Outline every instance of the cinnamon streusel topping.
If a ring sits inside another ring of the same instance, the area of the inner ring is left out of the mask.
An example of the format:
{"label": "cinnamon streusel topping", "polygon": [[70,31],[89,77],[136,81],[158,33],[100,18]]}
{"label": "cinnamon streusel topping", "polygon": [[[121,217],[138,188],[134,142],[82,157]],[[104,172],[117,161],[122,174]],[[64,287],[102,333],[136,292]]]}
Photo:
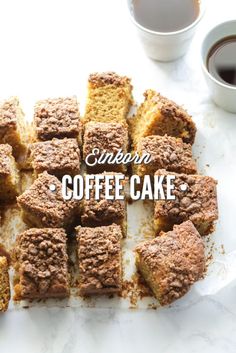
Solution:
{"label": "cinnamon streusel topping", "polygon": [[[40,218],[41,223],[45,226],[52,227],[63,227],[65,223],[71,220],[72,215],[78,211],[78,202],[74,200],[65,201],[62,195],[62,185],[60,181],[54,176],[45,172],[40,174],[31,187],[22,194],[17,199],[18,204],[25,210]],[[55,191],[51,191],[49,188],[50,185],[55,185]]]}
{"label": "cinnamon streusel topping", "polygon": [[76,170],[79,174],[80,166],[80,152],[77,140],[75,139],[70,139],[66,138],[62,139],[57,139],[55,138],[50,141],[40,142],[35,143],[31,146],[31,150],[32,164],[34,169],[55,170],[61,170],[70,168]]}
{"label": "cinnamon streusel topping", "polygon": [[89,78],[89,82],[94,85],[98,86],[111,85],[119,86],[123,86],[127,84],[130,84],[131,79],[125,76],[120,76],[114,72],[104,72],[102,73],[94,73],[90,74]]}
{"label": "cinnamon streusel topping", "polygon": [[158,299],[162,305],[166,305],[181,297],[189,290],[191,285],[202,277],[205,269],[205,265],[204,244],[199,234],[190,220],[179,225],[174,226],[173,230],[166,233],[161,233],[161,235],[150,241],[147,241],[137,247],[136,250],[141,260],[140,261],[146,265],[154,281],[153,286],[158,287]]}
{"label": "cinnamon streusel topping", "polygon": [[147,165],[147,169],[154,168],[153,173],[158,169],[162,169],[163,168],[170,171],[180,172],[189,174],[193,174],[197,172],[196,164],[192,157],[192,149],[191,145],[183,142],[182,139],[169,136],[166,135],[162,136],[155,135],[142,138],[138,145],[138,151],[140,155],[147,153],[151,155],[151,162]]}
{"label": "cinnamon streusel topping", "polygon": [[38,228],[33,228],[21,233],[17,242],[17,258],[19,266],[19,275],[21,290],[21,294],[22,298],[36,298],[66,296],[69,294],[68,262],[68,256],[66,250],[66,234],[64,230],[59,228],[49,229],[51,228],[36,229]]}
{"label": "cinnamon streusel topping", "polygon": [[12,148],[10,145],[6,144],[0,144],[0,176],[5,176],[11,174],[12,170],[11,169],[11,158],[13,158],[12,155]]}
{"label": "cinnamon streusel topping", "polygon": [[[101,178],[100,183],[101,187],[100,196],[99,200],[95,199],[95,189],[94,185],[95,183],[93,179],[91,182],[92,188],[90,192],[90,196],[89,200],[84,199],[83,203],[81,220],[83,225],[89,226],[100,225],[104,225],[119,222],[125,218],[126,213],[125,208],[125,204],[124,200],[115,200],[117,199],[112,200],[106,199],[105,194],[105,180]],[[112,190],[110,190],[110,195],[115,195],[115,185],[114,180],[110,180],[110,185],[112,185]],[[101,175],[116,175],[111,173],[105,173]]]}
{"label": "cinnamon streusel topping", "polygon": [[77,227],[78,253],[80,276],[80,290],[85,293],[102,291],[104,292],[112,290],[119,291],[121,288],[121,245],[120,243],[122,236],[120,227],[116,225],[109,225],[111,226],[92,228],[87,228]]}
{"label": "cinnamon streusel topping", "polygon": [[[211,222],[218,218],[217,196],[216,189],[217,181],[208,176],[179,174],[169,173],[164,170],[159,170],[155,175],[175,175],[174,183],[175,187],[172,193],[175,197],[175,200],[157,201],[156,204],[154,218],[163,217],[167,217],[179,223],[188,219],[189,219],[195,224],[206,221]],[[186,185],[186,191],[181,190],[182,185]],[[163,185],[164,189],[166,186],[164,183]]]}
{"label": "cinnamon streusel topping", "polygon": [[113,153],[117,153],[119,149],[123,149],[126,153],[128,142],[128,133],[127,129],[122,124],[118,123],[108,123],[94,122],[90,122],[85,125],[84,143],[83,152],[85,158],[89,153],[91,153],[93,148],[98,148],[101,153],[106,152]]}
{"label": "cinnamon streusel topping", "polygon": [[45,140],[50,139],[54,137],[60,138],[67,137],[77,137],[80,128],[79,123],[79,108],[78,103],[76,97],[69,97],[63,98],[55,98],[38,101],[35,106],[34,122],[37,136],[40,139]]}
{"label": "cinnamon streusel topping", "polygon": [[5,101],[0,104],[0,129],[3,128],[12,128],[16,129],[17,123],[17,105],[19,105],[19,102],[17,98],[13,97],[9,98],[11,99]]}

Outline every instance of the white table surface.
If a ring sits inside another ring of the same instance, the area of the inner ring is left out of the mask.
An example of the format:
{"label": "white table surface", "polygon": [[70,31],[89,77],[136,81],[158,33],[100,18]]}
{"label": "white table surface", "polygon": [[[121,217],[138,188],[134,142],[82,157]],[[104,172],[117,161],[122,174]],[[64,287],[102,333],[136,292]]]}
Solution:
{"label": "white table surface", "polygon": [[[226,164],[222,163],[222,174],[211,164],[206,173],[216,177],[226,185],[235,180],[235,164],[232,159],[236,146],[236,116],[222,111],[211,102],[208,91],[201,73],[199,48],[204,34],[216,23],[233,18],[236,13],[235,0],[209,1],[208,10],[187,55],[182,59],[173,63],[159,64],[147,58],[136,35],[135,29],[129,19],[125,3],[120,0],[66,0],[44,0],[38,1],[26,0],[0,1],[0,31],[1,35],[0,80],[0,98],[19,95],[29,117],[32,113],[32,105],[36,99],[51,96],[76,94],[83,103],[85,97],[87,77],[90,72],[113,70],[133,77],[135,99],[140,100],[145,89],[153,88],[184,105],[195,116],[202,130],[207,129],[211,132],[211,139],[204,142],[215,145],[216,160],[223,147],[217,137],[224,133],[232,146],[227,155],[231,160],[231,168],[227,171]],[[191,353],[195,352],[208,353],[236,353],[236,288],[231,286],[214,297],[206,297],[189,306],[146,310],[89,309],[73,308],[51,308],[11,309],[5,314],[0,316],[0,353],[122,353],[130,352]],[[221,228],[225,224],[230,231],[222,232],[222,238],[230,237],[235,248],[228,249],[226,241],[226,252],[236,250],[236,232],[234,228],[234,218],[235,210],[230,206],[236,192],[232,189],[222,199],[220,210],[227,209],[221,220]],[[207,164],[208,156],[203,152],[201,159]]]}

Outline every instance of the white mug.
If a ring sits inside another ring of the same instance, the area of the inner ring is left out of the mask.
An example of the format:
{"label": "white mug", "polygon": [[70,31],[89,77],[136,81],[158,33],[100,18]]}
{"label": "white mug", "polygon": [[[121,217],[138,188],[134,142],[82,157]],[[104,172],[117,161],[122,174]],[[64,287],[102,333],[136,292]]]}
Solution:
{"label": "white mug", "polygon": [[208,33],[203,41],[201,50],[202,68],[206,81],[213,99],[216,104],[221,107],[225,110],[236,114],[236,86],[231,86],[226,83],[219,81],[209,73],[207,66],[207,61],[209,52],[214,45],[215,44],[222,39],[229,36],[236,35],[236,19],[231,21],[223,22],[215,27]]}
{"label": "white mug", "polygon": [[128,5],[132,21],[135,25],[144,48],[146,52],[149,57],[155,60],[162,61],[172,61],[177,59],[184,55],[187,51],[197,27],[205,11],[206,4],[206,0],[201,0],[200,5],[200,11],[198,16],[196,20],[189,26],[177,31],[173,32],[158,32],[148,29],[144,27],[135,20],[133,12],[133,0],[128,0]]}

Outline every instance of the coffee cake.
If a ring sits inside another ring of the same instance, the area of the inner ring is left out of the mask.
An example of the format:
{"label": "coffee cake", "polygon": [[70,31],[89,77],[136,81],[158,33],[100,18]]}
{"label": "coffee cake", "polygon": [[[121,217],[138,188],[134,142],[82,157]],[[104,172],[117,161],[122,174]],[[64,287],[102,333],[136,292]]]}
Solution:
{"label": "coffee cake", "polygon": [[183,142],[182,139],[169,136],[166,135],[162,136],[155,135],[142,138],[139,142],[137,146],[137,151],[140,157],[146,154],[150,154],[151,158],[150,163],[146,164],[133,164],[133,172],[141,177],[145,175],[150,175],[154,176],[155,172],[159,169],[165,169],[173,172],[189,174],[193,174],[197,172],[196,164],[193,158],[192,153],[192,149],[191,145]]}
{"label": "coffee cake", "polygon": [[[95,154],[98,159],[101,154],[106,153],[112,154],[115,156],[120,149],[125,155],[128,151],[128,131],[126,127],[119,123],[111,123],[91,122],[86,124],[85,129],[84,135],[83,156],[84,161],[88,155],[92,153],[93,149],[97,148],[100,152]],[[106,171],[120,172],[125,173],[127,169],[125,164],[111,164],[105,163],[103,164],[96,164],[93,166],[86,165],[87,171],[89,173],[100,173]],[[88,160],[89,163],[94,163],[95,161],[94,157],[91,156]]]}
{"label": "coffee cake", "polygon": [[13,150],[13,154],[15,158],[18,158],[22,153],[26,153],[27,146],[26,123],[24,118],[24,114],[20,106],[19,101],[17,97],[11,97],[11,98],[0,103],[0,143],[4,144],[6,143],[12,146]]}
{"label": "coffee cake", "polygon": [[[17,201],[23,212],[23,220],[30,225],[38,227],[66,228],[71,228],[79,213],[79,203],[74,200],[65,201],[62,195],[62,183],[54,176],[50,175],[46,172],[44,172],[36,179],[30,188],[17,198]],[[50,186],[55,186],[55,191],[50,191]]]}
{"label": "coffee cake", "polygon": [[38,142],[32,144],[31,148],[31,152],[32,166],[36,175],[46,171],[50,174],[56,175],[60,179],[66,174],[74,176],[80,173],[80,152],[77,139],[70,139],[66,138],[62,139],[57,139],[55,138],[50,141]]}
{"label": "coffee cake", "polygon": [[151,289],[161,305],[167,305],[178,299],[188,292],[192,284],[203,277],[205,266],[204,244],[201,237],[191,221],[187,221],[179,225],[175,225],[172,231],[165,233],[162,232],[160,236],[141,244],[135,249],[136,257],[136,264],[138,269]]}
{"label": "coffee cake", "polygon": [[62,138],[66,137],[71,138],[79,138],[80,130],[80,124],[79,120],[80,116],[79,111],[79,105],[77,101],[76,97],[66,97],[64,98],[60,97],[58,98],[54,98],[42,100],[38,101],[35,106],[34,119],[34,126],[36,138],[38,140],[49,140],[53,138]]}
{"label": "coffee cake", "polygon": [[83,122],[84,124],[91,121],[98,122],[112,122],[121,123],[126,126],[126,119],[131,105],[133,101],[132,96],[132,86],[128,77],[124,76],[120,76],[113,72],[104,72],[102,73],[94,73],[89,76],[88,85],[88,93],[85,116],[84,115]]}
{"label": "coffee cake", "polygon": [[5,312],[8,308],[9,303],[10,299],[10,286],[8,270],[8,262],[6,257],[0,255],[0,312]]}
{"label": "coffee cake", "polygon": [[15,300],[30,299],[61,298],[69,296],[69,283],[68,262],[67,247],[66,243],[67,239],[65,231],[63,229],[57,228],[53,229],[49,228],[38,229],[32,228],[20,234],[17,240],[16,247],[16,255],[17,261],[16,266],[16,270],[18,274],[15,286]]}
{"label": "coffee cake", "polygon": [[[89,199],[87,201],[85,198],[82,200],[81,211],[81,223],[83,226],[92,227],[103,226],[110,225],[114,223],[120,225],[122,229],[124,236],[126,235],[127,221],[126,200],[118,200],[116,199],[112,200],[106,199],[105,194],[105,182],[103,178],[100,182],[101,188],[100,194],[100,198],[98,199],[95,198],[95,181],[91,180],[92,187],[90,191]],[[115,184],[114,180],[111,180],[110,185],[112,185],[112,190],[110,190],[110,194],[115,196]],[[103,177],[107,175],[116,175],[111,173],[104,173],[99,176]]]}
{"label": "coffee cake", "polygon": [[[175,179],[173,183],[175,187],[172,193],[175,197],[175,200],[158,200],[155,202],[154,217],[154,226],[157,232],[164,230],[164,231],[172,229],[174,224],[179,224],[187,220],[191,220],[201,235],[206,235],[214,231],[214,223],[218,218],[217,195],[216,186],[218,182],[211,177],[199,175],[191,175],[171,173],[164,170],[159,170],[155,175],[174,175]],[[183,185],[186,191],[182,191]],[[166,187],[165,182],[162,187]]]}
{"label": "coffee cake", "polygon": [[11,201],[15,199],[15,198],[19,193],[20,190],[19,185],[19,174],[15,161],[14,157],[12,155],[12,148],[10,145],[6,144],[1,144],[0,147],[0,201],[5,202]]}
{"label": "coffee cake", "polygon": [[182,138],[184,142],[193,144],[196,132],[196,126],[188,113],[181,107],[172,101],[162,96],[153,90],[147,90],[144,94],[145,99],[138,109],[136,116],[130,120],[131,135],[134,149],[142,137],[153,135],[160,135],[162,136],[166,134],[175,137]]}
{"label": "coffee cake", "polygon": [[122,235],[120,227],[113,224],[113,225],[94,228],[87,228],[77,227],[78,254],[79,270],[79,286],[80,294],[83,295],[106,294],[119,293],[121,289],[122,283],[121,245],[121,241]]}

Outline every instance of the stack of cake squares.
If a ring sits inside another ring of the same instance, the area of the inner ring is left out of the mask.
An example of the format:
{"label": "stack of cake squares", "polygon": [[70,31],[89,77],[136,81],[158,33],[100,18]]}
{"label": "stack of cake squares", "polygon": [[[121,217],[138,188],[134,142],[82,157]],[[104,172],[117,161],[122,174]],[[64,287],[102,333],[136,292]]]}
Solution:
{"label": "stack of cake squares", "polygon": [[152,158],[149,164],[133,165],[133,172],[142,178],[146,175],[155,176],[164,176],[163,189],[167,189],[167,175],[174,175],[174,200],[154,200],[154,208],[153,223],[156,234],[156,238],[139,245],[135,250],[137,267],[156,297],[162,305],[166,305],[183,296],[194,282],[202,278],[205,270],[204,242],[201,236],[207,235],[214,231],[214,225],[218,217],[216,186],[217,182],[211,177],[197,174],[197,167],[192,155],[192,146],[195,139],[196,127],[192,119],[183,108],[152,90],[147,90],[144,95],[145,99],[139,108],[134,118],[130,120],[130,130],[133,150],[141,156],[148,152]]}

